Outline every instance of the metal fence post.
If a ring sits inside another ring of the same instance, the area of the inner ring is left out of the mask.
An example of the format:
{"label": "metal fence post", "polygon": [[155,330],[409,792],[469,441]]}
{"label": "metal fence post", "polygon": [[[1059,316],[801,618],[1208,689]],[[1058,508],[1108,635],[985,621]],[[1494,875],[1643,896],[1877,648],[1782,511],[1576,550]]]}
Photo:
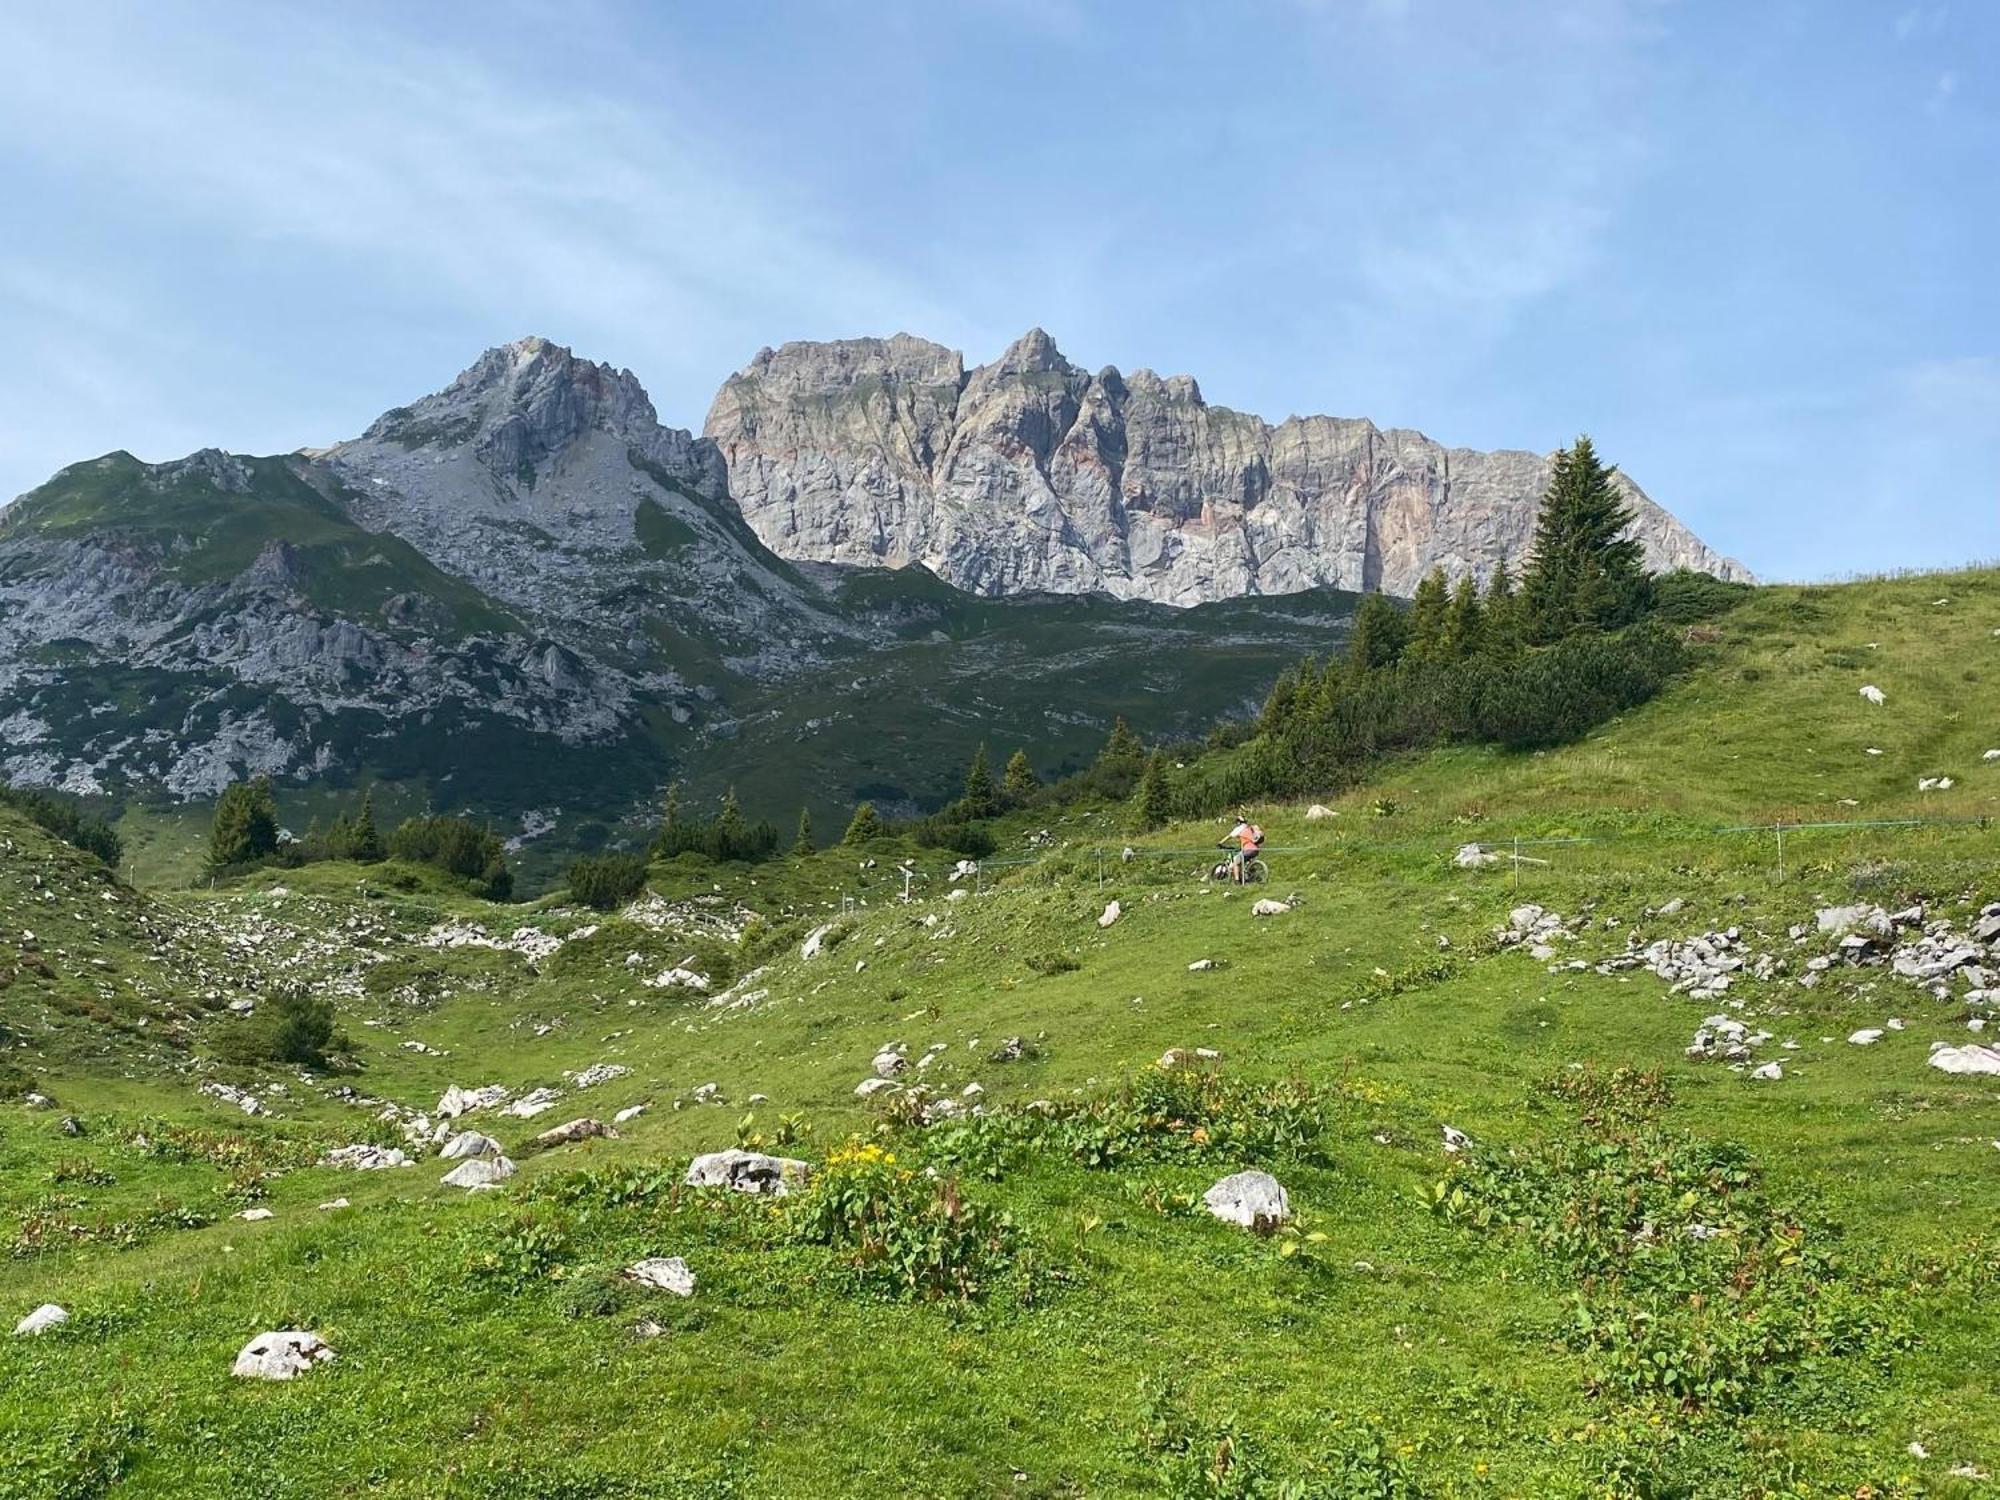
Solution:
{"label": "metal fence post", "polygon": [[1784,835],[1784,826],[1781,821],[1776,824],[1778,863],[1778,881],[1782,884],[1785,878]]}
{"label": "metal fence post", "polygon": [[1513,889],[1518,893],[1520,885],[1521,862],[1520,857],[1520,840],[1517,835],[1513,841]]}

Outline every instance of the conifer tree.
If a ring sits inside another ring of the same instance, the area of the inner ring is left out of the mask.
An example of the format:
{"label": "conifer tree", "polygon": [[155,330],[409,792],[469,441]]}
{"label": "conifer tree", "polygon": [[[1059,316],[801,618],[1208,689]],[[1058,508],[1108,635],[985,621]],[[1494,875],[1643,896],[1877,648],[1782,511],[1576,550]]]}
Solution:
{"label": "conifer tree", "polygon": [[1093,768],[1098,789],[1106,798],[1121,799],[1130,794],[1143,768],[1145,753],[1142,744],[1121,715],[1115,720],[1113,728]]}
{"label": "conifer tree", "polygon": [[864,802],[857,806],[844,833],[842,842],[846,845],[858,845],[880,837],[884,830],[879,816],[872,802]]}
{"label": "conifer tree", "polygon": [[1583,632],[1609,630],[1631,622],[1643,612],[1650,594],[1641,541],[1628,534],[1635,515],[1614,485],[1615,468],[1601,463],[1587,434],[1556,455],[1548,488],[1542,500],[1529,568],[1523,583],[1522,596],[1527,639],[1542,644]]}
{"label": "conifer tree", "polygon": [[1392,665],[1401,657],[1408,635],[1408,623],[1402,612],[1385,596],[1378,593],[1365,596],[1357,612],[1347,658],[1348,676],[1355,678]]}
{"label": "conifer tree", "polygon": [[1460,579],[1453,591],[1444,624],[1440,654],[1442,659],[1454,661],[1463,660],[1475,654],[1482,644],[1483,608],[1475,579],[1469,574]]}
{"label": "conifer tree", "polygon": [[378,862],[384,858],[384,843],[373,812],[372,787],[365,792],[359,813],[349,826],[347,833],[347,856],[357,862],[366,863]]}
{"label": "conifer tree", "polygon": [[248,782],[230,784],[219,797],[213,817],[208,862],[213,870],[248,864],[267,857],[277,848],[278,823],[272,784],[267,776],[260,776]]}
{"label": "conifer tree", "polygon": [[688,850],[687,830],[682,816],[678,781],[669,785],[663,809],[661,822],[653,844],[654,856],[661,858],[671,858]]}
{"label": "conifer tree", "polygon": [[994,816],[1000,811],[999,794],[991,773],[987,746],[982,743],[978,748],[968,770],[961,803],[968,819],[980,819]]}
{"label": "conifer tree", "polygon": [[1520,601],[1511,572],[1503,558],[1489,580],[1482,607],[1483,647],[1487,654],[1503,658],[1510,657],[1518,652],[1522,644],[1520,624]]}
{"label": "conifer tree", "polygon": [[1039,789],[1039,779],[1024,749],[1017,749],[1010,757],[1004,770],[1003,789],[1008,798],[1017,802],[1025,801]]}
{"label": "conifer tree", "polygon": [[1160,827],[1169,820],[1171,813],[1171,797],[1164,752],[1155,750],[1146,760],[1134,799],[1133,821],[1137,830],[1143,832]]}
{"label": "conifer tree", "polygon": [[803,856],[810,855],[816,852],[809,809],[802,808],[799,817],[793,850],[794,854]]}
{"label": "conifer tree", "polygon": [[1408,619],[1408,642],[1404,652],[1404,659],[1418,663],[1438,660],[1441,654],[1450,595],[1444,570],[1440,564],[1422,579],[1415,593]]}

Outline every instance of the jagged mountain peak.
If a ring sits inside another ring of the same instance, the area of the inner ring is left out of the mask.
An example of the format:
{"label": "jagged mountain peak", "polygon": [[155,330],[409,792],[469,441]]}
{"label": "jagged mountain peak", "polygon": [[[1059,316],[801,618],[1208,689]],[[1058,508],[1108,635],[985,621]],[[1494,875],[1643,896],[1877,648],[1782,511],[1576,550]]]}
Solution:
{"label": "jagged mountain peak", "polygon": [[563,450],[588,431],[599,430],[624,439],[648,439],[658,427],[657,414],[646,391],[631,371],[578,357],[571,349],[536,334],[487,350],[442,390],[387,412],[363,433],[363,442],[394,443],[406,448],[448,448],[471,443],[497,473],[516,474]]}

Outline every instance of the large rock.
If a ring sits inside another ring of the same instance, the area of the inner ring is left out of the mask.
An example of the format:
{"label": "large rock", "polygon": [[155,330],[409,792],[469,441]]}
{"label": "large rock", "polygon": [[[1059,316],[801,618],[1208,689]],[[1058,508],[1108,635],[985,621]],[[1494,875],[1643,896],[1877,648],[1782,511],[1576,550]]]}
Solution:
{"label": "large rock", "polygon": [[297,1329],[263,1333],[247,1343],[235,1360],[231,1373],[237,1378],[288,1381],[334,1359],[336,1353],[315,1333]]}
{"label": "large rock", "polygon": [[[1378,429],[1368,420],[1295,416],[1278,425],[1207,403],[1191,377],[1078,369],[1036,328],[987,365],[968,370],[960,353],[911,336],[790,345],[762,352],[718,392],[705,426],[727,465],[731,496],[763,541],[783,557],[876,566],[915,563],[976,594],[1100,592],[1179,605],[1328,586],[1408,595],[1434,565],[1484,578],[1504,559],[1518,567],[1526,556],[1551,465],[1544,454],[1449,450],[1414,431]],[[1743,566],[1713,552],[1620,474],[1648,564],[1747,579]]]}
{"label": "large rock", "polygon": [[502,1155],[503,1151],[500,1143],[492,1137],[479,1132],[467,1130],[453,1135],[443,1146],[438,1153],[441,1158],[455,1160]]}
{"label": "large rock", "polygon": [[696,1156],[685,1179],[688,1186],[722,1186],[746,1193],[784,1196],[794,1184],[803,1183],[811,1173],[810,1164],[800,1160],[784,1158],[733,1148],[728,1150]]}
{"label": "large rock", "polygon": [[617,1138],[617,1132],[596,1119],[578,1118],[544,1131],[536,1136],[535,1143],[538,1148],[547,1149],[592,1138]]}
{"label": "large rock", "polygon": [[33,1336],[69,1321],[69,1313],[58,1304],[48,1303],[38,1307],[24,1317],[15,1325],[14,1332],[15,1336]]}
{"label": "large rock", "polygon": [[488,1108],[504,1101],[509,1093],[504,1086],[495,1084],[480,1088],[466,1089],[456,1085],[449,1086],[441,1098],[434,1113],[441,1119],[450,1120],[479,1109]]}
{"label": "large rock", "polygon": [[1253,1170],[1240,1172],[1221,1179],[1204,1194],[1204,1202],[1211,1214],[1224,1221],[1260,1232],[1268,1232],[1282,1226],[1290,1217],[1288,1194],[1280,1183],[1268,1173]]}
{"label": "large rock", "polygon": [[647,1258],[626,1268],[626,1276],[633,1281],[683,1297],[692,1296],[696,1284],[694,1275],[680,1256]]}
{"label": "large rock", "polygon": [[442,1178],[441,1182],[445,1185],[475,1190],[495,1187],[515,1175],[517,1169],[514,1163],[504,1155],[467,1157]]}
{"label": "large rock", "polygon": [[1930,1066],[1950,1074],[1964,1074],[2000,1075],[2000,1047],[1981,1044],[1968,1044],[1961,1046],[1935,1046],[1928,1059]]}

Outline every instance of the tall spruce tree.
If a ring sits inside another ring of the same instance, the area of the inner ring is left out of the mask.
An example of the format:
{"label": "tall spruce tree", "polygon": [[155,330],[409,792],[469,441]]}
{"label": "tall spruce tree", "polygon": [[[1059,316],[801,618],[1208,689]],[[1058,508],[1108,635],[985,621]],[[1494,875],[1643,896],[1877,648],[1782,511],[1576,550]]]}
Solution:
{"label": "tall spruce tree", "polygon": [[1526,633],[1531,642],[1548,643],[1579,633],[1612,629],[1631,622],[1644,612],[1650,594],[1641,541],[1628,534],[1634,515],[1615,487],[1616,468],[1603,464],[1586,434],[1557,454],[1539,514],[1530,565],[1521,589]]}
{"label": "tall spruce tree", "polygon": [[1489,580],[1482,607],[1483,647],[1486,654],[1504,659],[1517,654],[1522,646],[1520,619],[1520,598],[1511,572],[1503,558]]}
{"label": "tall spruce tree", "polygon": [[1038,790],[1040,785],[1039,779],[1024,749],[1017,749],[1010,757],[1004,770],[1003,789],[1007,797],[1016,802],[1024,802]]}
{"label": "tall spruce tree", "polygon": [[1444,621],[1440,654],[1442,659],[1454,661],[1463,660],[1475,654],[1482,644],[1483,609],[1477,585],[1472,575],[1462,576],[1454,588]]}
{"label": "tall spruce tree", "polygon": [[1408,638],[1408,623],[1404,614],[1385,596],[1377,593],[1365,596],[1357,612],[1348,651],[1347,666],[1349,678],[1357,678],[1395,664],[1400,659]]}
{"label": "tall spruce tree", "polygon": [[980,819],[995,816],[1000,810],[999,792],[991,772],[987,746],[983,743],[978,747],[968,770],[962,797],[962,805],[967,818]]}
{"label": "tall spruce tree", "polygon": [[365,792],[359,813],[350,825],[348,832],[348,857],[357,862],[366,863],[378,862],[384,858],[383,840],[374,813],[371,787]]}
{"label": "tall spruce tree", "polygon": [[810,855],[816,852],[816,846],[814,841],[810,811],[802,808],[800,813],[792,853],[799,855]]}
{"label": "tall spruce tree", "polygon": [[1165,757],[1163,751],[1156,750],[1146,759],[1134,798],[1133,819],[1137,831],[1146,832],[1164,825],[1171,816],[1171,797]]}
{"label": "tall spruce tree", "polygon": [[1408,617],[1408,639],[1403,658],[1415,663],[1435,661],[1442,656],[1447,613],[1450,606],[1450,593],[1442,565],[1436,567],[1419,582]]}

